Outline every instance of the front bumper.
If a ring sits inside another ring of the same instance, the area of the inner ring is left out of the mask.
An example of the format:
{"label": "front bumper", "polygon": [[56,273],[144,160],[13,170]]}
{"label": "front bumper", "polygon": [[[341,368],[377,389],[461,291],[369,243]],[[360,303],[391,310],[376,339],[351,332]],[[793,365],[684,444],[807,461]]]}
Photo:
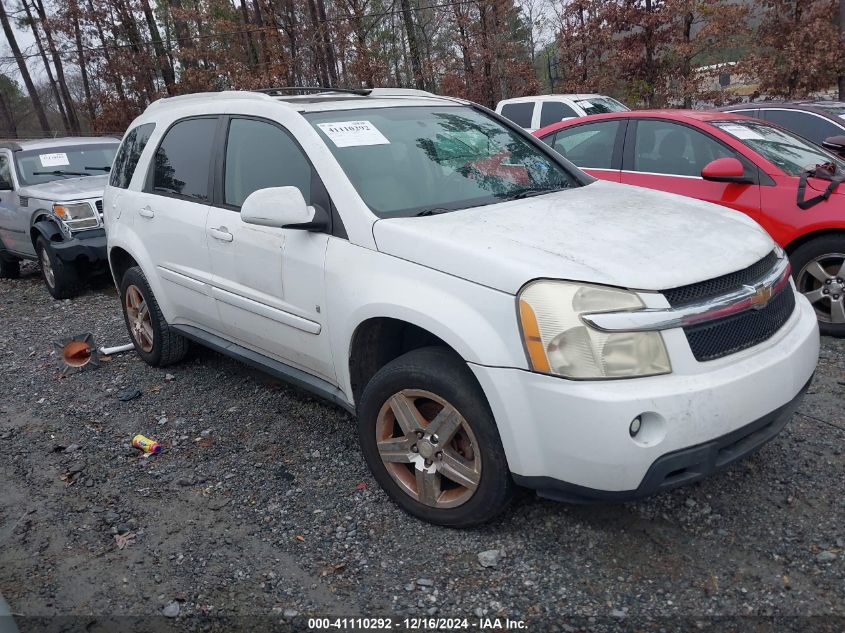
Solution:
{"label": "front bumper", "polygon": [[[807,300],[799,296],[792,317],[772,338],[762,344],[718,360],[676,366],[676,373],[639,379],[608,381],[572,381],[520,370],[470,364],[490,403],[515,481],[562,500],[617,499],[636,497],[693,481],[754,451],[783,428],[812,376],[818,359],[819,337],[815,313]],[[632,438],[628,427],[637,415],[649,421],[649,431]]]}
{"label": "front bumper", "polygon": [[50,246],[61,260],[68,262],[75,262],[81,259],[92,263],[107,262],[106,234],[104,228],[99,228],[76,232],[71,239],[51,242]]}

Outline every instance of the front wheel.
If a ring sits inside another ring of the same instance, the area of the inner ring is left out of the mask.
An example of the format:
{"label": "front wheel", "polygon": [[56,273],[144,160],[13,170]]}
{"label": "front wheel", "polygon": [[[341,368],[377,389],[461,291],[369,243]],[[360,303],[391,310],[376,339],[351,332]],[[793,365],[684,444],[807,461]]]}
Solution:
{"label": "front wheel", "polygon": [[74,265],[59,259],[48,240],[43,237],[39,237],[36,242],[36,250],[43,280],[48,291],[54,299],[64,299],[72,297],[78,294],[80,290],[80,282],[78,272]]}
{"label": "front wheel", "polygon": [[791,261],[797,290],[809,299],[815,310],[819,321],[819,327],[822,334],[840,337],[845,336],[845,238],[839,235],[827,235],[812,240],[802,245],[791,254]]}
{"label": "front wheel", "polygon": [[468,527],[486,522],[504,510],[513,495],[513,484],[495,421],[480,387],[465,363],[447,348],[430,347],[411,351],[385,365],[368,383],[361,398],[358,417],[359,436],[364,456],[374,476],[385,491],[406,511],[428,522],[449,527]]}
{"label": "front wheel", "polygon": [[164,317],[149,285],[140,267],[135,266],[128,269],[124,275],[120,287],[120,295],[126,325],[137,352],[147,364],[157,367],[165,366],[182,360],[188,349],[188,341],[169,326]]}

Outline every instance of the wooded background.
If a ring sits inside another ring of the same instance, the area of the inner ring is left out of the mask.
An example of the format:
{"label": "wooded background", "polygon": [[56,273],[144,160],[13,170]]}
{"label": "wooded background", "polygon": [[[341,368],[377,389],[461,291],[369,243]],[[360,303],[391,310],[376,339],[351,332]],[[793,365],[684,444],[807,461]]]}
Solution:
{"label": "wooded background", "polygon": [[[724,99],[724,93],[714,93],[712,75],[724,73],[724,62],[735,62],[730,71],[752,79],[761,95],[794,98],[837,87],[845,101],[845,0],[0,0],[0,13],[6,44],[0,46],[0,138],[85,133],[119,133],[155,98],[187,92],[303,85],[342,87],[380,86],[413,87],[468,98],[492,107],[502,98],[547,92],[598,92],[612,95],[633,106],[679,106]],[[31,33],[30,46],[20,46],[21,32]]]}

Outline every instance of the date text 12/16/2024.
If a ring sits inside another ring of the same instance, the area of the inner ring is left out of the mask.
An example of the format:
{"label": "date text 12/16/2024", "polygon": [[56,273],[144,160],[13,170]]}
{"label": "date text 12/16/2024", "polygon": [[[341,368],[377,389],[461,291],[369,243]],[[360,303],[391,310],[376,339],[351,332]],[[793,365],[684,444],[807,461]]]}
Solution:
{"label": "date text 12/16/2024", "polygon": [[470,630],[487,631],[510,630],[528,630],[526,622],[522,620],[495,617],[467,618],[442,618],[428,617],[395,619],[388,617],[375,618],[353,617],[351,618],[308,618],[308,630],[369,630],[374,631],[403,630],[407,631],[450,630]]}

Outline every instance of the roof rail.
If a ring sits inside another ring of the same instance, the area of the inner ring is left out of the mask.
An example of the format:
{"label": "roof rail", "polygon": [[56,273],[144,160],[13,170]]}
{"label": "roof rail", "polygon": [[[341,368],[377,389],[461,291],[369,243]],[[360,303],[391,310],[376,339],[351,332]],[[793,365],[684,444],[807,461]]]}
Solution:
{"label": "roof rail", "polygon": [[372,89],[370,96],[376,97],[391,96],[406,96],[410,97],[414,96],[429,97],[436,97],[438,96],[428,91],[416,89],[402,88],[376,88]]}
{"label": "roof rail", "polygon": [[367,96],[374,90],[366,88],[357,89],[349,88],[339,88],[312,86],[292,86],[290,87],[277,87],[252,90],[252,92],[256,92],[273,96],[278,96],[285,95],[296,92],[303,92],[308,93],[312,92],[325,93],[340,93],[353,94],[361,96]]}
{"label": "roof rail", "polygon": [[156,109],[167,106],[195,100],[210,99],[244,99],[271,98],[256,93],[256,91],[223,90],[225,91],[215,91],[191,93],[169,97],[161,97],[147,106],[147,110],[155,108]]}

